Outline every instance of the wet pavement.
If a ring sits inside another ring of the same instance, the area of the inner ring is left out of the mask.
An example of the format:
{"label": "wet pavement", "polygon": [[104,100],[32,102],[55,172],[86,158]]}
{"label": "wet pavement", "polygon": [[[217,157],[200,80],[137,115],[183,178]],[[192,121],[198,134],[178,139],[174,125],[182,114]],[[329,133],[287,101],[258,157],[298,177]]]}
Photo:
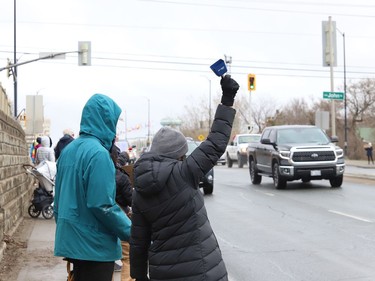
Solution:
{"label": "wet pavement", "polygon": [[[67,276],[66,269],[66,263],[61,258],[53,257],[53,250],[55,230],[55,223],[54,219],[47,220],[41,217],[37,219],[25,218],[31,225],[27,241],[26,255],[30,255],[32,257],[25,260],[27,261],[22,265],[21,270],[18,274],[16,281],[36,281],[44,280],[55,281],[53,280],[66,281]],[[366,163],[368,161],[354,160],[346,160],[346,168],[344,176],[351,177],[374,179],[375,181],[375,165]],[[115,271],[114,281],[120,281],[120,273]]]}

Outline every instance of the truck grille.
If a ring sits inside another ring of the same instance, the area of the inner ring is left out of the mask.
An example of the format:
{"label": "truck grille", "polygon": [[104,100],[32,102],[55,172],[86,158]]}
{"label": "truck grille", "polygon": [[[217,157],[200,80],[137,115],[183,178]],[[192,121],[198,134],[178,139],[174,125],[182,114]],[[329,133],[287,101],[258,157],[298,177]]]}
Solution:
{"label": "truck grille", "polygon": [[333,151],[311,151],[309,152],[294,152],[293,155],[292,160],[295,162],[305,162],[330,161],[334,161],[335,159],[335,155]]}

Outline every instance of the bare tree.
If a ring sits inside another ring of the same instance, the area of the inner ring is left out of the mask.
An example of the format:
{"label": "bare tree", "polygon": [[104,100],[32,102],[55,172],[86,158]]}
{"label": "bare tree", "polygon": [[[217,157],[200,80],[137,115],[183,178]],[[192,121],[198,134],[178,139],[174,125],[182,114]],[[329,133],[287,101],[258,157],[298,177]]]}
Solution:
{"label": "bare tree", "polygon": [[370,116],[374,116],[375,102],[375,79],[364,79],[347,87],[347,104],[349,111],[351,115],[351,121],[353,126],[355,127],[356,123],[364,121],[364,117],[367,115]]}
{"label": "bare tree", "polygon": [[252,114],[252,120],[256,126],[256,130],[253,132],[260,133],[261,133],[267,124],[272,120],[278,115],[280,110],[279,110],[277,104],[276,106],[276,101],[264,96],[260,96],[252,102],[252,110],[251,108]]}
{"label": "bare tree", "polygon": [[209,112],[207,101],[202,98],[198,101],[194,102],[194,99],[191,99],[193,102],[185,106],[183,114],[179,117],[182,121],[180,129],[183,134],[188,137],[192,137],[193,139],[197,139],[199,135],[207,136],[209,129]]}
{"label": "bare tree", "polygon": [[310,125],[315,124],[315,114],[312,110],[310,105],[306,102],[304,98],[293,98],[287,105],[282,108],[274,118],[275,119],[268,121],[272,124],[269,125],[297,124],[304,125]]}
{"label": "bare tree", "polygon": [[375,115],[375,79],[364,79],[354,83],[348,85],[347,90],[347,107],[349,112],[348,125],[348,147],[350,148],[348,151],[348,156],[353,159],[363,159],[365,155],[363,151],[363,143],[361,138],[358,133],[360,127],[370,127],[374,128],[375,123],[374,119]]}

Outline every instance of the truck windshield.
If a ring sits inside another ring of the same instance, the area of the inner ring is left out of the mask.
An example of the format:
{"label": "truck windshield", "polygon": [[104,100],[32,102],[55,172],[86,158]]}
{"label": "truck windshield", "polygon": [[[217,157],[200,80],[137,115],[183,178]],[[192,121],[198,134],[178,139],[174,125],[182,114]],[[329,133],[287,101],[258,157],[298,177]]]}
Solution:
{"label": "truck windshield", "polygon": [[290,128],[286,129],[283,129],[278,131],[277,136],[277,142],[278,144],[301,143],[309,143],[322,144],[326,144],[330,143],[330,140],[326,134],[319,128]]}

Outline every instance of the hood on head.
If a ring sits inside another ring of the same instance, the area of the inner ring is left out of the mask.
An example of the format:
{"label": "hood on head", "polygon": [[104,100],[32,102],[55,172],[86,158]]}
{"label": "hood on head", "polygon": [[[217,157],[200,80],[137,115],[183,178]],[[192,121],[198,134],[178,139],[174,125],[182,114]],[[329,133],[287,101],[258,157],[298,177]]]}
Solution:
{"label": "hood on head", "polygon": [[42,136],[41,139],[41,146],[44,147],[50,147],[50,138],[47,136]]}
{"label": "hood on head", "polygon": [[118,119],[121,113],[121,109],[112,99],[105,95],[101,94],[94,94],[86,103],[83,109],[81,118],[80,129],[80,135],[82,134],[91,135],[96,137],[102,142],[104,147],[108,150],[112,147],[112,142],[115,138],[116,134],[116,128]]}

